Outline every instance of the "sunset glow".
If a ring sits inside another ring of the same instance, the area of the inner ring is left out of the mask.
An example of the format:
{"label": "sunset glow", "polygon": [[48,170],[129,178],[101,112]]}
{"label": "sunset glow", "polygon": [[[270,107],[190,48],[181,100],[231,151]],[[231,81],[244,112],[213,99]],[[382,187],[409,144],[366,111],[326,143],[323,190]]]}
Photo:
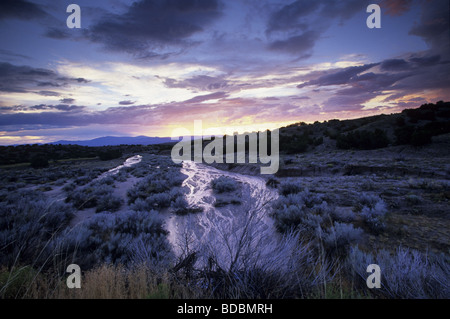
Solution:
{"label": "sunset glow", "polygon": [[[194,120],[203,120],[205,127],[232,128],[241,131],[250,128],[274,128],[301,121],[308,122],[361,117],[375,114],[399,112],[403,109],[450,98],[450,81],[448,2],[443,0],[425,1],[283,1],[275,0],[253,1],[199,1],[183,7],[174,3],[154,0],[128,1],[97,1],[94,8],[91,1],[76,1],[81,8],[82,24],[80,29],[69,29],[66,25],[66,3],[47,0],[20,1],[11,7],[8,0],[0,5],[0,36],[2,43],[0,54],[0,126],[2,144],[20,144],[34,141],[51,142],[59,139],[74,140],[110,135],[129,136],[142,134],[154,136],[170,136],[174,127],[192,127]],[[379,3],[382,9],[382,28],[370,30],[366,25],[366,6],[371,3]]]}

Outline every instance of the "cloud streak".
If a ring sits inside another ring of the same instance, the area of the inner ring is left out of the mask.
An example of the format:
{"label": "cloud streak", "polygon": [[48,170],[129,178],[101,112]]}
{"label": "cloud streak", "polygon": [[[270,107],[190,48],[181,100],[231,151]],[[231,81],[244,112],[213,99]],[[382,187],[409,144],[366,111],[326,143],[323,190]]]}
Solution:
{"label": "cloud streak", "polygon": [[132,4],[124,14],[108,14],[99,19],[86,33],[86,37],[91,41],[103,44],[108,50],[132,53],[144,57],[164,56],[162,52],[167,46],[186,46],[190,44],[189,38],[194,34],[200,32],[209,24],[220,16],[220,6],[217,0],[199,0],[195,1],[175,0],[168,1],[158,0],[141,0]]}

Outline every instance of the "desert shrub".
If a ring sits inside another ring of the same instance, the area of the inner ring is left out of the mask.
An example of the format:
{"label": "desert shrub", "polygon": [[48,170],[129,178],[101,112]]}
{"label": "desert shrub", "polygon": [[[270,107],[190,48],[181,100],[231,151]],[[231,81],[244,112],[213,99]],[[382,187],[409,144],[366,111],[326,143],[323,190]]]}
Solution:
{"label": "desert shrub", "polygon": [[367,191],[371,191],[375,190],[375,185],[373,180],[369,178],[367,178],[362,181],[360,185],[360,186],[362,190]]}
{"label": "desert shrub", "polygon": [[331,216],[334,220],[342,222],[352,222],[354,221],[356,217],[355,213],[351,210],[343,208],[337,207],[331,212]]}
{"label": "desert shrub", "polygon": [[323,136],[319,136],[321,137],[316,138],[313,143],[314,146],[317,146],[322,145],[324,140],[323,141]]}
{"label": "desert shrub", "polygon": [[57,243],[53,249],[57,249],[59,253],[75,261],[84,269],[89,269],[101,263],[128,264],[132,261],[133,251],[137,245],[144,245],[148,250],[147,254],[158,261],[170,256],[170,246],[165,237],[167,233],[164,229],[162,220],[158,213],[154,211],[148,212],[142,212],[131,211],[127,212],[112,214],[106,213],[100,213],[87,220],[75,228],[62,233],[56,242]]}
{"label": "desert shrub", "polygon": [[291,206],[297,206],[301,207],[305,206],[305,203],[303,194],[289,194],[291,195],[284,196],[280,196],[272,205],[275,210],[285,208]]}
{"label": "desert shrub", "polygon": [[414,126],[408,125],[406,125],[395,129],[394,133],[396,138],[395,142],[397,145],[410,144],[412,135],[413,134],[415,130]]}
{"label": "desert shrub", "polygon": [[124,182],[126,181],[128,177],[128,173],[125,170],[121,169],[118,173],[112,176],[113,179],[119,182]]}
{"label": "desert shrub", "polygon": [[171,204],[171,211],[177,215],[185,215],[189,214],[202,212],[203,210],[201,207],[197,206],[193,206],[191,207],[183,196],[178,196]]}
{"label": "desert shrub", "polygon": [[363,192],[362,192],[358,200],[358,204],[364,206],[366,206],[370,208],[374,208],[376,204],[382,200],[379,196],[374,194]]}
{"label": "desert shrub", "polygon": [[29,266],[17,268],[10,270],[9,272],[6,268],[0,269],[0,298],[5,299],[12,299],[19,298],[26,292],[27,288],[31,286],[33,281],[35,280],[38,275],[36,270]]}
{"label": "desert shrub", "polygon": [[413,194],[408,194],[410,195],[405,196],[405,199],[408,204],[416,205],[422,203],[423,201],[423,199],[422,198],[418,196]]}
{"label": "desert shrub", "polygon": [[296,194],[302,191],[303,189],[298,183],[290,182],[284,182],[280,184],[279,189],[279,193],[284,196],[286,196],[290,194]]}
{"label": "desert shrub", "polygon": [[144,199],[138,198],[129,206],[131,210],[136,211],[148,211],[150,210],[148,205]]}
{"label": "desert shrub", "polygon": [[20,193],[16,194],[11,194],[5,201],[0,204],[0,264],[5,265],[10,265],[14,262],[21,262],[25,264],[31,264],[45,260],[47,256],[43,253],[43,249],[54,236],[65,229],[73,216],[74,211],[71,205],[68,205],[61,202],[52,202],[32,193]]}
{"label": "desert shrub", "polygon": [[149,196],[146,200],[147,204],[151,207],[158,208],[166,208],[170,206],[172,198],[171,198],[170,194],[166,193],[157,193]]}
{"label": "desert shrub", "polygon": [[432,141],[432,133],[429,131],[422,129],[417,129],[419,130],[415,130],[413,134],[411,135],[411,139],[410,141],[411,145],[418,147],[419,146],[423,146],[431,143]]}
{"label": "desert shrub", "polygon": [[420,120],[431,120],[429,121],[435,120],[435,109],[436,111],[435,105],[431,104],[429,104],[434,106],[434,108],[430,108],[425,104],[420,107],[421,108],[415,109],[406,109],[401,112],[405,113],[411,121],[411,122],[416,123]]}
{"label": "desert shrub", "polygon": [[[239,241],[236,248],[231,242],[231,250],[235,249],[241,253],[231,269],[228,263],[217,257],[217,248],[213,247],[203,250],[199,258],[210,261],[205,270],[198,272],[204,282],[208,282],[208,289],[213,298],[227,299],[248,298],[305,298],[314,289],[329,281],[332,276],[328,265],[314,256],[308,246],[302,243],[299,232],[290,232],[283,235],[279,241],[272,241],[269,246],[256,244],[248,246]],[[229,238],[227,232],[223,239]]]}
{"label": "desert shrub", "polygon": [[118,149],[111,149],[109,150],[105,150],[99,151],[98,155],[100,159],[100,160],[105,161],[120,158],[122,155],[122,151]]}
{"label": "desert shrub", "polygon": [[235,191],[238,187],[238,183],[233,179],[229,177],[223,176],[221,176],[211,181],[211,186],[214,192],[219,193],[231,192]]}
{"label": "desert shrub", "polygon": [[309,135],[305,133],[301,134],[287,135],[280,134],[280,149],[289,154],[303,153],[307,151],[309,144],[313,144],[313,140],[309,137]]}
{"label": "desert shrub", "polygon": [[364,130],[360,131],[353,131],[346,134],[342,134],[338,136],[336,146],[341,149],[361,149],[368,150],[382,148],[387,146],[390,142],[385,131],[378,129],[373,130],[375,131],[368,131]]}
{"label": "desert shrub", "polygon": [[400,116],[396,118],[395,122],[397,126],[401,127],[405,126],[406,122],[404,117],[402,116]]}
{"label": "desert shrub", "polygon": [[387,209],[386,205],[384,201],[380,199],[375,205],[369,206],[364,206],[361,211],[361,215],[364,221],[371,230],[376,233],[382,232],[386,226],[384,220],[387,213]]}
{"label": "desert shrub", "polygon": [[113,194],[107,194],[96,199],[96,213],[105,211],[114,212],[118,210],[119,210],[123,203],[122,199],[112,195]]}
{"label": "desert shrub", "polygon": [[117,174],[113,176],[107,176],[99,180],[100,183],[108,185],[113,185],[115,182],[115,177]]}
{"label": "desert shrub", "polygon": [[324,234],[323,239],[323,243],[326,250],[330,253],[345,254],[349,247],[354,244],[360,241],[363,234],[363,230],[359,228],[356,228],[351,224],[342,223],[338,222],[334,222],[334,225],[327,230]]}
{"label": "desert shrub", "polygon": [[321,196],[311,193],[307,189],[303,191],[295,194],[290,194],[286,196],[280,196],[272,205],[273,210],[272,215],[277,231],[284,233],[294,230],[303,229],[309,234],[314,234],[316,226],[320,226],[317,223],[321,224],[329,213],[329,208],[326,202],[322,200]]}
{"label": "desert shrub", "polygon": [[[70,202],[79,210],[90,208],[97,207],[97,212],[101,211],[105,208],[109,207],[109,209],[119,208],[121,204],[120,199],[113,197],[112,192],[113,194],[114,189],[112,185],[107,185],[100,182],[97,182],[84,187],[79,188],[72,192],[67,195],[66,202]],[[109,199],[113,202],[108,203]]]}
{"label": "desert shrub", "polygon": [[45,155],[41,155],[40,154],[33,156],[30,160],[30,165],[31,167],[36,169],[41,168],[45,168],[49,166],[48,159]]}
{"label": "desert shrub", "polygon": [[444,255],[430,255],[422,253],[418,251],[400,247],[392,254],[384,250],[379,251],[374,255],[361,251],[358,247],[353,247],[350,252],[347,261],[348,268],[359,280],[360,287],[366,290],[366,279],[368,275],[366,271],[367,266],[371,264],[376,264],[380,266],[381,272],[381,288],[376,291],[385,297],[392,298],[403,298],[407,299],[416,298],[439,298],[446,299],[450,298],[450,287],[449,283],[450,273],[450,261],[448,256]]}
{"label": "desert shrub", "polygon": [[171,203],[171,207],[177,215],[183,215],[188,213],[189,206],[188,203],[184,197],[180,196],[179,196]]}
{"label": "desert shrub", "polygon": [[280,183],[279,180],[276,179],[272,177],[269,177],[267,181],[266,182],[266,186],[274,188],[277,188]]}
{"label": "desert shrub", "polygon": [[74,180],[74,184],[81,186],[79,185],[85,185],[89,183],[89,182],[93,179],[88,176],[83,176],[79,177]]}
{"label": "desert shrub", "polygon": [[275,227],[279,232],[284,233],[295,230],[302,222],[306,215],[307,214],[305,210],[302,206],[292,205],[280,209],[276,211],[275,215]]}
{"label": "desert shrub", "polygon": [[[135,186],[128,190],[127,195],[129,204],[133,203],[139,198],[145,200],[149,197],[155,194],[168,192],[172,192],[173,189],[179,189],[183,182],[186,176],[179,171],[179,167],[169,167],[168,170],[158,170],[154,171],[149,174],[142,180],[135,185]],[[171,193],[170,195],[172,201],[175,196]]]}

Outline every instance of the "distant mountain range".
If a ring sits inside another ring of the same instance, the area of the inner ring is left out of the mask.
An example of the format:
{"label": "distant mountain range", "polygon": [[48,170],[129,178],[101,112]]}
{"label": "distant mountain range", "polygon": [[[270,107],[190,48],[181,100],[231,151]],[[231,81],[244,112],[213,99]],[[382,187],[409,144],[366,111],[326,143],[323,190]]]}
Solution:
{"label": "distant mountain range", "polygon": [[149,137],[145,136],[127,137],[106,136],[89,140],[71,141],[66,140],[62,140],[50,143],[48,144],[58,144],[67,145],[71,144],[85,146],[110,146],[126,144],[129,145],[149,145],[160,144],[164,143],[173,142],[170,137]]}

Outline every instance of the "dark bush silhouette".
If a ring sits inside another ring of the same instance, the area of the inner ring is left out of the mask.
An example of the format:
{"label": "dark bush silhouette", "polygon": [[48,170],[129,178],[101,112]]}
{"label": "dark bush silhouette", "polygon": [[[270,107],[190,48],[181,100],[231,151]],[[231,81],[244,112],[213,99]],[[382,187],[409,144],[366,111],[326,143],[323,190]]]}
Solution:
{"label": "dark bush silhouette", "polygon": [[396,138],[395,142],[397,145],[410,144],[412,135],[413,134],[415,130],[414,126],[408,125],[395,129],[394,133]]}
{"label": "dark bush silhouette", "polygon": [[238,188],[238,184],[234,179],[227,177],[223,176],[221,176],[211,181],[211,186],[214,192],[219,193],[233,192],[234,191]]}
{"label": "dark bush silhouette", "polygon": [[432,141],[432,134],[430,131],[426,130],[421,130],[419,129],[414,132],[411,137],[411,145],[416,146],[423,146],[431,143]]}
{"label": "dark bush silhouette", "polygon": [[43,155],[36,155],[31,159],[30,164],[31,167],[36,169],[41,168],[45,168],[49,166],[48,159]]}
{"label": "dark bush silhouette", "polygon": [[302,153],[307,151],[309,144],[312,144],[313,140],[310,138],[308,134],[305,133],[301,135],[295,135],[291,136],[283,135],[280,136],[280,149],[289,154]]}
{"label": "dark bush silhouette", "polygon": [[373,131],[366,131],[368,130],[356,131],[350,132],[346,134],[342,134],[338,136],[336,146],[341,149],[359,149],[366,150],[382,148],[388,146],[389,142],[390,142],[386,134],[386,132],[380,129],[376,129]]}
{"label": "dark bush silhouette", "polygon": [[107,150],[99,152],[98,155],[100,159],[100,160],[104,161],[109,160],[120,158],[122,156],[122,152],[120,150],[116,149],[112,150]]}

